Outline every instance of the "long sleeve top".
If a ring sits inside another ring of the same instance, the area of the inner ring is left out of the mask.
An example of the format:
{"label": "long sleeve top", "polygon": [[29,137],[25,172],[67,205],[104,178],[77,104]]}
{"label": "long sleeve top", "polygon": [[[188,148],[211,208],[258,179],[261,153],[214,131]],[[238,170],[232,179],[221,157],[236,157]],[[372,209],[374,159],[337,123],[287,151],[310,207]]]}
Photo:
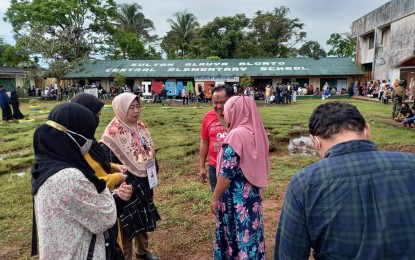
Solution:
{"label": "long sleeve top", "polygon": [[72,168],[66,168],[49,177],[39,189],[34,197],[35,203],[35,213],[38,227],[39,247],[39,259],[86,259],[91,239],[93,234],[97,235],[94,251],[94,259],[105,259],[105,245],[103,232],[113,226],[116,221],[116,208],[114,200],[111,193],[106,188],[102,193],[98,193],[95,187],[78,169]]}
{"label": "long sleeve top", "polygon": [[327,151],[324,159],[301,170],[293,177],[287,189],[276,238],[274,259],[308,259],[312,247],[314,259],[415,259],[415,253],[415,199],[414,195],[415,179],[415,155],[405,153],[377,151],[374,143],[362,140],[354,140],[335,145]]}
{"label": "long sleeve top", "polygon": [[112,174],[109,174],[105,172],[105,171],[98,162],[97,162],[91,157],[89,153],[86,153],[84,157],[88,163],[95,172],[95,175],[100,179],[104,180],[109,190],[112,191],[115,187],[116,186],[120,184],[120,181],[119,174],[114,173],[115,171],[114,166],[115,168],[115,164],[111,163],[111,168]]}

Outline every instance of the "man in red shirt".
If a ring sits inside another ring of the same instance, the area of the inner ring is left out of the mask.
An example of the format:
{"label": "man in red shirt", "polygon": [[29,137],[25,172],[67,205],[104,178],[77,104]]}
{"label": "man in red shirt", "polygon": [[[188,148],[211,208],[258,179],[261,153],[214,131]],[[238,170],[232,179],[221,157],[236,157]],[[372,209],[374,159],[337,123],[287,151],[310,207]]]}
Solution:
{"label": "man in red shirt", "polygon": [[205,166],[207,155],[209,155],[209,180],[211,187],[212,193],[216,185],[216,161],[217,155],[221,147],[223,141],[226,136],[228,127],[223,118],[224,114],[224,105],[229,98],[233,96],[233,90],[223,85],[212,89],[212,99],[213,109],[206,113],[202,121],[201,133],[200,134],[201,139],[199,155],[200,160],[199,169],[199,176],[202,182],[206,182],[207,174]]}

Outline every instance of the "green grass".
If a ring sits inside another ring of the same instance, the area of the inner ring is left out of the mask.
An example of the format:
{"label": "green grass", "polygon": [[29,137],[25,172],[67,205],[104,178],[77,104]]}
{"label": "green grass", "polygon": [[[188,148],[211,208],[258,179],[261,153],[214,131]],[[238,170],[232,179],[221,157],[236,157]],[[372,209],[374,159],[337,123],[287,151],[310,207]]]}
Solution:
{"label": "green grass", "polygon": [[[213,234],[214,218],[210,211],[210,187],[197,181],[198,163],[199,132],[203,115],[211,108],[210,104],[202,104],[200,108],[175,106],[171,109],[162,109],[159,104],[144,104],[141,117],[150,129],[154,141],[161,170],[159,177],[159,185],[155,190],[155,200],[162,218],[158,225],[158,231],[151,235],[156,239],[150,239],[150,246],[158,255],[168,259],[182,259],[188,254],[210,255]],[[29,109],[29,103],[22,103],[21,108],[23,114],[35,119],[34,123],[25,125],[14,122],[0,122],[0,214],[0,229],[3,233],[0,237],[0,250],[7,253],[0,253],[0,258],[29,259],[32,213],[32,198],[30,194],[30,168],[34,161],[32,143],[33,133],[36,127],[44,122],[46,115]],[[263,190],[265,199],[274,201],[281,200],[284,188],[296,171],[318,160],[317,156],[289,155],[287,151],[288,142],[291,138],[308,134],[308,119],[313,109],[319,104],[330,100],[307,99],[298,101],[297,105],[277,106],[264,106],[262,102],[257,103],[270,140],[271,151],[270,158],[271,172],[269,178],[269,186]],[[389,119],[391,114],[391,106],[385,106],[379,103],[351,99],[343,100],[357,106],[372,128],[372,138],[379,147],[406,145],[413,151],[415,147],[415,130],[397,128]],[[103,110],[96,136],[98,140],[103,131],[113,116],[113,111]],[[47,110],[52,109],[59,102],[40,102],[39,106]],[[272,241],[268,241],[268,257],[272,256]],[[267,237],[274,237],[273,230],[267,230]],[[16,176],[15,172],[27,172],[23,177]]]}

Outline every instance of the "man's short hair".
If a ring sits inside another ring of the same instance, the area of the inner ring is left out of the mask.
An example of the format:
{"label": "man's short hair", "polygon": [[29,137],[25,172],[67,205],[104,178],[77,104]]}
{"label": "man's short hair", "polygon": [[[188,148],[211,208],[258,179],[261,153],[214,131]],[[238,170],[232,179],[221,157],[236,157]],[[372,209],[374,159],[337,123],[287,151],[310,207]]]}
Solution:
{"label": "man's short hair", "polygon": [[228,87],[224,85],[220,85],[215,87],[214,87],[211,92],[212,95],[216,92],[218,91],[225,90],[228,97],[232,97],[234,94],[233,88]]}
{"label": "man's short hair", "polygon": [[363,117],[355,106],[348,103],[334,101],[319,105],[313,112],[310,118],[309,123],[309,131],[312,135],[327,139],[338,133],[345,131],[356,131],[360,132],[363,131],[366,123]]}

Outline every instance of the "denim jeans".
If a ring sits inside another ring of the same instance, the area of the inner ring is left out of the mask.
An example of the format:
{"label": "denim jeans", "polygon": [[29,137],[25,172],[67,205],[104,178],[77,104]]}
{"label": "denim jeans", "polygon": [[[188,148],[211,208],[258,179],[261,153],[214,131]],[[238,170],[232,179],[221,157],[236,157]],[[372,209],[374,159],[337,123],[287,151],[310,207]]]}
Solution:
{"label": "denim jeans", "polygon": [[217,182],[216,171],[216,167],[215,167],[211,165],[209,165],[208,173],[209,175],[209,181],[211,188],[212,194],[214,190]]}
{"label": "denim jeans", "polygon": [[403,121],[404,124],[409,124],[414,123],[415,119],[415,116],[411,117]]}

